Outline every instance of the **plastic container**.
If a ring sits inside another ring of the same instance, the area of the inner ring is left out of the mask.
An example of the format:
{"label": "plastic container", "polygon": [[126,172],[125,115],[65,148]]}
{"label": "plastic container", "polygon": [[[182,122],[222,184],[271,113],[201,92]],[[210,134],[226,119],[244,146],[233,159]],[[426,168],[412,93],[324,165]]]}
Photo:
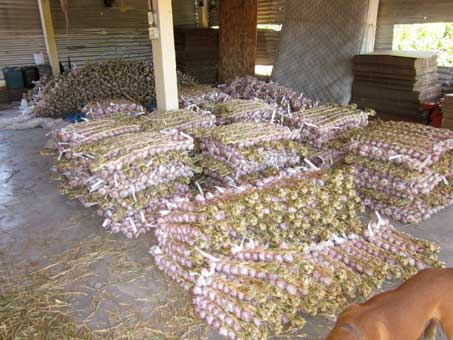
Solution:
{"label": "plastic container", "polygon": [[22,68],[24,78],[24,82],[25,88],[30,89],[34,87],[34,82],[38,81],[39,79],[39,72],[37,67],[35,66],[26,66]]}
{"label": "plastic container", "polygon": [[6,81],[7,88],[11,90],[23,89],[25,86],[23,73],[21,69],[17,67],[6,67],[2,69],[5,81]]}
{"label": "plastic container", "polygon": [[64,120],[68,122],[74,123],[77,122],[83,122],[84,120],[84,116],[82,113],[78,112],[74,113],[66,114],[64,116]]}
{"label": "plastic container", "polygon": [[42,53],[34,53],[33,55],[34,63],[37,65],[43,65],[45,63],[44,54]]}
{"label": "plastic container", "polygon": [[39,65],[38,68],[40,80],[42,78],[47,78],[52,76],[52,70],[50,65],[46,64],[42,65]]}
{"label": "plastic container", "polygon": [[145,109],[149,112],[153,112],[154,111],[158,108],[157,107],[156,103],[152,102],[144,104]]}

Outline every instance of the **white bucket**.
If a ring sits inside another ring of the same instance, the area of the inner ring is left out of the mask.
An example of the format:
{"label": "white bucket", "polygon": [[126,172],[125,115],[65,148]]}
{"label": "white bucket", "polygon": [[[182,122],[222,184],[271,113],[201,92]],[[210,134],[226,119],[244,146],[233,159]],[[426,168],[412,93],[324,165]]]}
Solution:
{"label": "white bucket", "polygon": [[33,55],[34,63],[37,65],[43,65],[45,62],[43,53],[39,52],[41,53],[34,53]]}

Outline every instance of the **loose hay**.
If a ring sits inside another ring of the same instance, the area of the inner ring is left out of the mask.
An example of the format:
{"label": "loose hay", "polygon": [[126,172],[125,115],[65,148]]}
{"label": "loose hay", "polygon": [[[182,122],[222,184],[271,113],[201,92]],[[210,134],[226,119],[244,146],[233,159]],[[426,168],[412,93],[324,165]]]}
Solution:
{"label": "loose hay", "polygon": [[[38,268],[27,265],[8,266],[5,259],[0,261],[0,338],[7,340],[25,339],[66,340],[96,340],[101,339],[130,340],[155,339],[204,339],[207,330],[203,323],[196,318],[191,303],[191,299],[185,295],[183,290],[159,273],[154,264],[133,261],[130,257],[133,253],[130,244],[119,239],[110,236],[96,240],[85,241],[50,259],[48,265]],[[120,294],[114,293],[118,287],[127,288],[134,284],[142,287],[133,298],[124,299]],[[147,296],[144,290],[151,280],[162,289],[151,296]],[[98,268],[107,262],[113,273],[101,280]],[[77,299],[90,300],[90,304],[82,304],[84,310],[77,310]],[[104,308],[113,301],[120,308]],[[101,320],[104,315],[108,320]]]}

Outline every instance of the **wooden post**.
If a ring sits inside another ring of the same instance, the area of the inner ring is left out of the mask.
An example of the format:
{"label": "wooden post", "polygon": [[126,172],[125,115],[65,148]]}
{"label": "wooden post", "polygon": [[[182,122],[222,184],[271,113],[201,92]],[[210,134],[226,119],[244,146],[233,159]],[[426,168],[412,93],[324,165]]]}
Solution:
{"label": "wooden post", "polygon": [[48,56],[52,70],[53,75],[55,76],[60,74],[60,70],[58,54],[56,43],[52,17],[50,5],[50,0],[38,0],[41,22],[45,40],[46,48]]}
{"label": "wooden post", "polygon": [[210,0],[199,0],[198,3],[198,26],[201,27],[205,28],[209,27],[208,12],[208,1]]}
{"label": "wooden post", "polygon": [[165,112],[171,110],[175,110],[179,108],[175,50],[172,10],[172,2],[168,0],[152,0],[152,8],[156,16],[156,20],[155,25],[158,30],[158,39],[152,39],[153,58],[155,77],[155,83],[157,103],[157,108],[159,112]]}
{"label": "wooden post", "polygon": [[362,43],[361,54],[369,53],[374,51],[375,46],[375,42],[377,23],[379,4],[379,0],[370,0],[369,3],[368,13],[366,25],[366,31]]}
{"label": "wooden post", "polygon": [[257,0],[228,0],[220,2],[219,25],[219,81],[223,82],[238,76],[250,75],[254,75],[255,71],[256,50],[257,40]]}

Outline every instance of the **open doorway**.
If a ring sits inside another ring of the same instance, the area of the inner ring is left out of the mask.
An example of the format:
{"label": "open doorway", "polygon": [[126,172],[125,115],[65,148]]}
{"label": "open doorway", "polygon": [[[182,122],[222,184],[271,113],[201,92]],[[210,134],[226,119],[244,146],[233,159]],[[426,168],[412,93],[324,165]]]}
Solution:
{"label": "open doorway", "polygon": [[438,56],[438,66],[453,67],[453,22],[448,23],[434,23],[394,25],[393,50],[434,51]]}

